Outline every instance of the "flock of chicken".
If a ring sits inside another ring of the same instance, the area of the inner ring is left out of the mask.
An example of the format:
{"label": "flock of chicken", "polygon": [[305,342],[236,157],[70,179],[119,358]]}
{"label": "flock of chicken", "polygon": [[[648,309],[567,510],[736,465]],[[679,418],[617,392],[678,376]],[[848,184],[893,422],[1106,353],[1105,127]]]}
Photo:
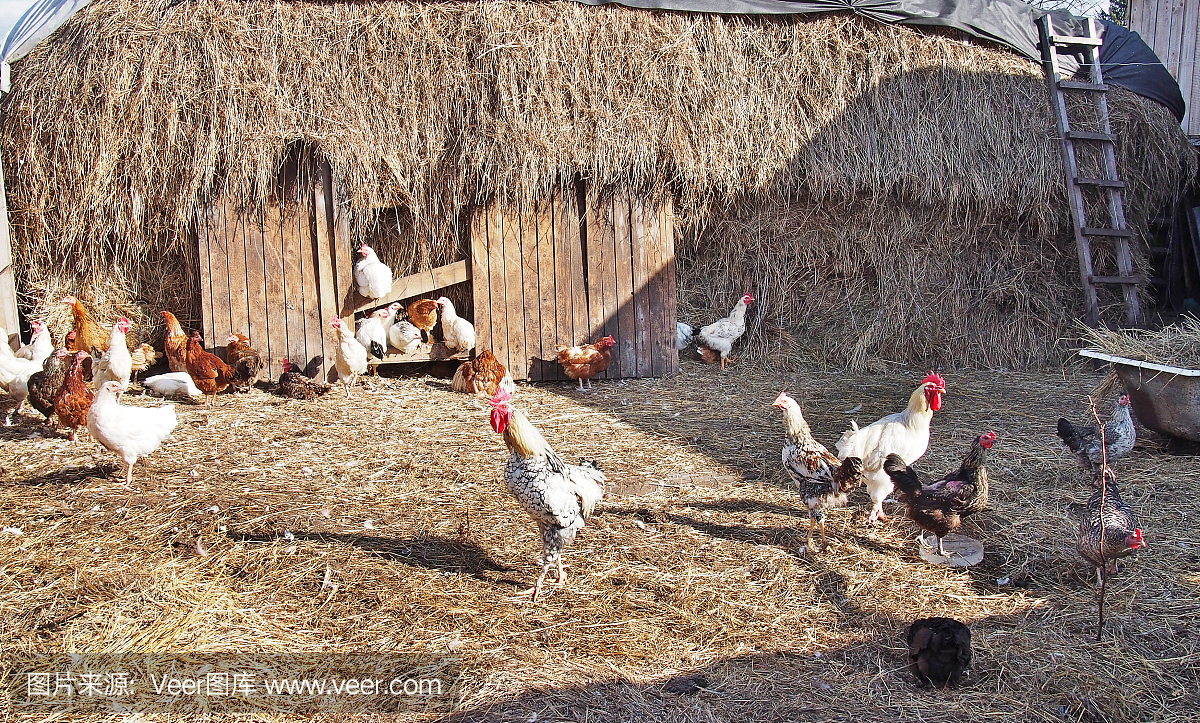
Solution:
{"label": "flock of chicken", "polygon": [[[836,443],[836,456],[815,439],[798,403],[782,391],[773,404],[784,413],[785,430],[781,462],[811,514],[805,551],[813,547],[813,532],[820,527],[822,547],[827,546],[824,521],[829,510],[846,505],[849,492],[864,483],[872,502],[868,523],[886,520],[882,503],[897,489],[907,516],[937,539],[936,552],[945,557],[942,539],[987,505],[989,492],[986,457],[998,436],[990,430],[976,436],[958,468],[933,482],[911,466],[928,450],[931,417],[941,408],[947,382],[932,371],[913,392],[905,409],[860,428],[854,422]],[[49,420],[53,416],[75,436],[80,425],[126,463],[126,483],[131,482],[135,460],[156,450],[177,424],[173,404],[150,409],[119,404],[133,373],[151,367],[158,354],[146,344],[130,352],[126,339],[131,323],[122,316],[106,334],[75,297],[67,297],[75,322],[62,348],[55,349],[44,323],[34,321],[32,342],[15,352],[0,343],[0,385],[18,402],[16,413],[27,400]],[[451,385],[455,391],[490,396],[491,424],[511,452],[504,471],[508,490],[538,526],[542,541],[542,570],[533,587],[525,593],[536,601],[552,568],[558,584],[565,580],[561,556],[603,496],[606,477],[594,462],[566,463],[512,401],[515,389],[511,375],[489,350],[484,350],[458,367]],[[1073,510],[1079,517],[1078,551],[1102,575],[1146,543],[1130,509],[1122,500],[1108,463],[1128,453],[1136,438],[1126,396],[1121,398],[1108,425],[1079,427],[1060,419],[1058,434],[1091,474],[1097,488],[1089,501]],[[381,359],[390,344],[404,354],[429,337],[440,316],[445,344],[455,350],[475,347],[474,329],[445,297],[415,301],[407,307],[407,320],[397,320],[402,305],[395,302],[365,318],[353,334],[339,317],[329,321],[338,338],[335,365],[348,397],[357,377],[366,373],[370,355]],[[144,386],[164,395],[204,395],[206,406],[225,388],[245,389],[255,382],[264,364],[243,334],[228,335],[226,361],[203,349],[199,332],[186,334],[173,314],[162,310],[167,329],[164,349],[171,372],[145,379]],[[955,680],[970,659],[969,630],[949,618],[932,618],[915,622],[909,634],[910,654],[919,678],[942,685]],[[705,361],[725,365],[733,346],[745,331],[745,314],[754,297],[746,293],[728,316],[698,330],[697,350]],[[582,384],[608,368],[615,340],[609,335],[593,344],[556,349],[566,375]],[[391,273],[365,244],[355,273],[360,294],[377,300],[391,291]],[[328,391],[331,385],[308,378],[285,359],[276,390],[292,398],[312,399]],[[681,350],[693,341],[693,329],[680,322],[676,346]]]}

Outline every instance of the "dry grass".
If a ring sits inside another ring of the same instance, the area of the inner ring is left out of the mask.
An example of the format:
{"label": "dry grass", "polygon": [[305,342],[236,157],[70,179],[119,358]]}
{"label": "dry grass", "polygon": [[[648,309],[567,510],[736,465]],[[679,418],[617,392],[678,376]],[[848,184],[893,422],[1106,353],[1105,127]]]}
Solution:
{"label": "dry grass", "polygon": [[1200,368],[1200,321],[1194,317],[1183,316],[1178,323],[1167,326],[1158,331],[1132,330],[1086,329],[1083,333],[1083,341],[1087,346],[1115,355],[1133,359],[1187,368]]}
{"label": "dry grass", "polygon": [[[336,394],[314,402],[287,401],[256,391],[243,398],[224,397],[215,412],[181,404],[179,428],[163,449],[136,467],[133,487],[119,484],[113,456],[93,445],[46,435],[31,416],[0,432],[0,525],[22,531],[0,533],[0,648],[26,656],[68,652],[192,654],[234,649],[263,656],[310,652],[441,655],[461,658],[464,676],[456,692],[457,720],[558,720],[980,720],[1190,720],[1196,707],[1200,558],[1196,456],[1147,435],[1118,469],[1124,495],[1139,516],[1151,546],[1109,583],[1109,619],[1103,642],[1093,643],[1097,594],[1074,550],[1074,525],[1065,521],[1066,505],[1088,495],[1052,430],[1060,413],[1081,420],[1094,374],[946,373],[950,391],[934,423],[932,449],[919,466],[938,473],[954,466],[973,435],[994,428],[1001,438],[991,456],[992,505],[967,532],[986,545],[986,561],[969,571],[935,568],[919,560],[910,522],[864,529],[865,495],[830,518],[831,551],[801,553],[807,515],[786,487],[778,459],[783,423],[768,405],[782,387],[797,397],[818,437],[831,444],[852,417],[866,423],[903,405],[920,374],[895,372],[865,378],[818,371],[771,375],[740,364],[724,375],[687,361],[676,378],[603,383],[586,395],[558,385],[518,388],[517,403],[564,455],[599,459],[612,481],[601,509],[566,555],[570,581],[534,606],[512,595],[536,574],[537,534],[499,480],[505,455],[480,401],[448,392],[443,381],[425,377],[372,380],[349,402]],[[955,692],[918,692],[905,668],[904,632],[912,618],[945,614],[971,623],[977,655],[973,681]],[[674,695],[668,682],[697,674],[706,678],[696,695]],[[41,720],[37,706],[12,710],[12,720]],[[107,720],[112,710],[80,711],[72,720]],[[397,713],[395,717],[430,721],[442,712]],[[296,719],[263,708],[254,720]],[[165,719],[161,708],[146,707],[141,719]],[[171,718],[203,714],[180,703]]]}
{"label": "dry grass", "polygon": [[[599,188],[674,200],[683,310],[695,320],[723,312],[748,288],[763,300],[749,334],[748,357],[768,361],[775,330],[819,341],[801,346],[809,360],[866,367],[878,360],[926,364],[934,355],[977,366],[1039,366],[1063,357],[1062,336],[1080,306],[1056,136],[1037,64],[964,41],[844,16],[757,18],[651,12],[564,2],[280,2],[96,0],[16,66],[4,107],[3,142],[23,310],[40,314],[59,288],[114,287],[96,295],[156,310],[170,307],[186,325],[199,317],[193,226],[197,206],[225,194],[250,204],[264,202],[281,167],[303,147],[327,158],[352,220],[351,237],[372,242],[399,274],[463,258],[468,213],[494,200],[527,205],[577,173]],[[1166,109],[1122,91],[1110,95],[1130,222],[1138,233],[1195,168],[1194,153]]]}

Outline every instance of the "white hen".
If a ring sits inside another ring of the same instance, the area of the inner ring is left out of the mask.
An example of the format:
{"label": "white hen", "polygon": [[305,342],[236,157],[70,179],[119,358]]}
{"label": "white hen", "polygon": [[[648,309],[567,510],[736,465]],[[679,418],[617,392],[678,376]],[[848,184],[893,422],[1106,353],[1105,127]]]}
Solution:
{"label": "white hen", "polygon": [[109,381],[119,382],[122,391],[117,394],[118,401],[122,393],[128,389],[132,368],[132,358],[126,342],[126,335],[131,328],[131,323],[127,317],[122,317],[113,325],[109,340],[109,348],[102,358],[94,364],[92,386],[94,390],[99,390],[102,385]]}
{"label": "white hen", "polygon": [[399,350],[402,355],[414,352],[421,346],[421,330],[406,320],[402,320],[393,324],[388,333],[389,344]]}
{"label": "white hen", "polygon": [[162,396],[167,397],[179,395],[185,395],[191,397],[201,396],[202,392],[195,384],[190,375],[186,372],[172,372],[148,377],[142,383],[144,387]]}
{"label": "white hen", "polygon": [[384,323],[389,314],[388,309],[377,309],[372,315],[361,320],[354,338],[376,358],[381,359],[385,356],[388,341]]}
{"label": "white hen", "polygon": [[719,361],[723,371],[727,359],[733,345],[745,332],[745,316],[748,305],[754,302],[753,296],[747,293],[736,304],[728,317],[717,321],[701,328],[698,335],[700,340],[696,348],[706,363],[713,364]]}
{"label": "white hen", "polygon": [[23,346],[14,353],[14,357],[42,363],[53,353],[54,347],[50,333],[43,322],[35,320],[31,322],[32,336],[30,343]]}
{"label": "white hen", "polygon": [[355,264],[355,280],[359,294],[365,298],[374,299],[382,298],[391,292],[393,281],[393,274],[391,269],[386,265],[380,262],[374,250],[366,244],[362,244],[358,251],[362,258]]}
{"label": "white hen", "polygon": [[447,297],[440,297],[436,302],[440,311],[444,342],[448,348],[457,351],[469,350],[475,346],[476,339],[474,327],[470,322],[458,316],[452,303]]}
{"label": "white hen", "polygon": [[366,348],[354,338],[346,324],[339,317],[332,317],[330,325],[338,335],[339,341],[335,356],[335,366],[338,372],[338,378],[344,384],[347,398],[351,396],[350,389],[358,376],[365,373],[368,367],[368,357]]}
{"label": "white hen", "polygon": [[863,478],[873,503],[869,521],[872,525],[878,520],[888,520],[881,505],[894,488],[894,483],[883,467],[887,456],[894,453],[910,464],[923,455],[928,447],[931,420],[934,412],[941,408],[943,395],[946,391],[945,380],[939,375],[931,371],[913,393],[905,410],[882,418],[860,430],[854,421],[851,429],[846,431],[837,444],[839,461],[851,457],[857,457],[863,460]]}
{"label": "white hen", "polygon": [[108,381],[102,385],[88,412],[87,427],[92,436],[104,446],[122,459],[127,465],[126,484],[132,483],[132,469],[138,458],[146,456],[158,449],[175,428],[177,421],[174,405],[168,404],[153,408],[125,406],[118,403],[117,396],[122,390],[120,382]]}

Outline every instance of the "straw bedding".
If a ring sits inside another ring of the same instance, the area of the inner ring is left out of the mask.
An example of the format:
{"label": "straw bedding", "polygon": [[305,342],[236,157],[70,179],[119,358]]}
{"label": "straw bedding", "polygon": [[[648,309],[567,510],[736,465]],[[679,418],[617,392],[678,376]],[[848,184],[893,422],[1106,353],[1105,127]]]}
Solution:
{"label": "straw bedding", "polygon": [[[795,357],[863,368],[883,360],[926,364],[933,356],[972,366],[1042,366],[1064,356],[1063,334],[1081,307],[1059,160],[1043,82],[1035,63],[961,40],[845,17],[746,18],[648,12],[561,2],[277,2],[97,0],[17,65],[4,109],[2,138],[23,310],[44,314],[63,289],[73,289],[107,317],[136,305],[150,324],[168,307],[187,325],[199,316],[193,228],[197,205],[224,194],[251,205],[265,201],[282,166],[304,148],[330,161],[341,201],[352,212],[352,239],[371,241],[400,275],[463,258],[471,209],[495,201],[527,205],[576,175],[595,187],[674,203],[682,314],[700,323],[723,313],[749,288],[763,301],[750,320],[748,359],[779,360],[779,336],[803,338]],[[1130,222],[1137,232],[1195,169],[1194,153],[1166,110],[1121,90],[1110,96]]]}
{"label": "straw bedding", "polygon": [[[387,719],[537,720],[960,720],[999,716],[1017,720],[1190,721],[1197,704],[1196,585],[1200,575],[1196,457],[1146,434],[1118,470],[1124,496],[1138,514],[1150,545],[1110,582],[1104,642],[1093,643],[1097,595],[1074,549],[1074,525],[1064,520],[1066,505],[1089,494],[1052,431],[1059,414],[1081,421],[1093,374],[947,373],[950,391],[934,422],[931,449],[919,466],[940,473],[955,466],[974,434],[993,428],[1001,438],[991,453],[992,505],[963,531],[985,544],[986,561],[968,571],[932,567],[916,556],[915,528],[906,520],[864,529],[865,494],[829,517],[830,551],[801,553],[808,515],[785,484],[779,461],[783,421],[768,405],[782,387],[799,399],[817,436],[830,445],[852,417],[864,423],[900,408],[925,370],[859,377],[817,371],[770,375],[740,364],[725,374],[688,361],[675,378],[605,383],[586,395],[561,385],[519,386],[516,401],[564,456],[597,458],[610,476],[608,496],[566,556],[569,582],[534,605],[512,596],[537,574],[538,535],[500,481],[505,454],[481,401],[447,391],[444,381],[422,376],[367,381],[349,402],[336,393],[315,402],[284,401],[259,390],[238,398],[222,395],[215,411],[181,403],[179,427],[163,449],[135,468],[134,484],[125,488],[111,453],[46,432],[28,416],[0,432],[0,526],[21,530],[0,532],[0,648],[23,657],[65,651],[152,654],[239,651],[265,656],[319,651],[455,657],[463,666],[453,708],[400,711]],[[903,633],[914,617],[949,615],[972,624],[976,663],[972,682],[953,692],[918,692],[907,669]],[[238,719],[179,699],[170,716]],[[263,707],[254,720],[295,720],[297,716]],[[347,718],[376,710],[362,700],[345,702]],[[100,707],[71,720],[109,720],[114,711]],[[14,720],[39,720],[41,707],[13,709]],[[141,719],[167,719],[164,707],[145,704]]]}

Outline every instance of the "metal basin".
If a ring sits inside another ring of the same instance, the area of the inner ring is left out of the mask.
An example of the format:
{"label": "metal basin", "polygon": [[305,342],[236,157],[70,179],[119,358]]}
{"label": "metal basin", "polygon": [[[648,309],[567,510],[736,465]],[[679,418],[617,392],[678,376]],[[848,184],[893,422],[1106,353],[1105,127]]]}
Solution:
{"label": "metal basin", "polygon": [[1111,362],[1130,397],[1132,409],[1137,421],[1150,429],[1167,436],[1200,442],[1200,370],[1182,368],[1120,357],[1093,350],[1084,349],[1078,353],[1083,356]]}

